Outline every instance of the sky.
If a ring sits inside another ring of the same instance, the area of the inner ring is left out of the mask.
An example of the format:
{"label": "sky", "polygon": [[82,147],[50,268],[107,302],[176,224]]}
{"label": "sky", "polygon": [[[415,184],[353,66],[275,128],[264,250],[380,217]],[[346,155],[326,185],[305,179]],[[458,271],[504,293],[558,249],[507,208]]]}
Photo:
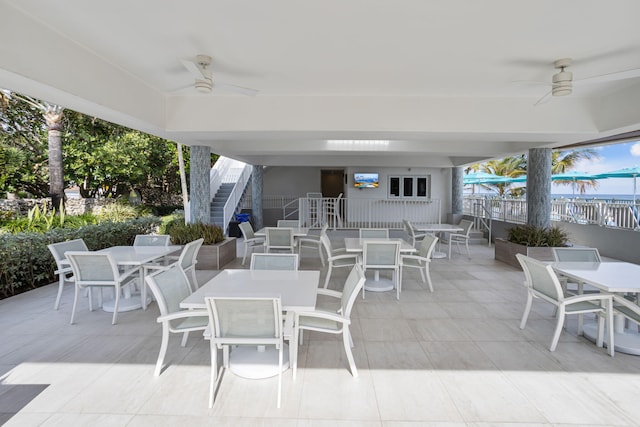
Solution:
{"label": "sky", "polygon": [[[598,155],[598,158],[586,161],[579,162],[573,170],[593,174],[598,174],[612,171],[628,167],[640,166],[640,141],[607,145],[594,148]],[[598,189],[588,189],[585,195],[608,194],[633,194],[633,178],[610,178],[597,181],[598,185]],[[567,186],[552,185],[552,194],[564,194],[571,193],[571,188]],[[638,192],[640,193],[640,176],[637,179]]]}

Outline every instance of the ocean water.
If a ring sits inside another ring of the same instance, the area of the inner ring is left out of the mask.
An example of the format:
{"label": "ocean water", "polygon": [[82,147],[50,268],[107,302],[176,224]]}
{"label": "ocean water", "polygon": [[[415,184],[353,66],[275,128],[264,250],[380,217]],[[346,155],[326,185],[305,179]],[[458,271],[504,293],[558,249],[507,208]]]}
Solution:
{"label": "ocean water", "polygon": [[[615,200],[622,201],[633,201],[633,194],[583,194],[585,195],[577,194],[566,193],[564,194],[553,194],[551,195],[553,199],[564,198],[572,198],[584,200],[594,200],[611,201]],[[640,199],[640,194],[636,194],[636,199]]]}

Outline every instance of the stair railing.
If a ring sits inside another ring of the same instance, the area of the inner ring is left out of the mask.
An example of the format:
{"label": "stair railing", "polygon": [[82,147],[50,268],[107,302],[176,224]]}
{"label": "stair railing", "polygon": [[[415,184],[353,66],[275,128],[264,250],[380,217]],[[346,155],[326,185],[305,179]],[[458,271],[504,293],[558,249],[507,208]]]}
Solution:
{"label": "stair railing", "polygon": [[[486,229],[488,232],[488,246],[491,246],[492,222],[492,211],[491,206],[487,207],[482,201],[475,201],[473,204],[473,210],[474,224],[473,228],[480,231]],[[489,200],[487,201],[490,203],[493,201]]]}
{"label": "stair railing", "polygon": [[[221,182],[233,182],[234,186],[224,206],[223,213],[223,230],[225,235],[227,235],[229,223],[232,220],[237,208],[241,201],[245,190],[250,180],[253,168],[252,166],[241,162],[236,162],[235,167],[228,168],[226,172],[226,176]],[[237,166],[244,165],[241,167]]]}

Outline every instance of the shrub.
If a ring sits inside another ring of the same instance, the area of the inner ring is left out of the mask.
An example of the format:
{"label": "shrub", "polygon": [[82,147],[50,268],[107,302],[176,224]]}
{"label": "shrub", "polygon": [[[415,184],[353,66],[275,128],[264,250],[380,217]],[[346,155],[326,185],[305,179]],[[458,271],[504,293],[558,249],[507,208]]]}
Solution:
{"label": "shrub", "polygon": [[219,226],[211,224],[195,223],[184,224],[183,220],[175,219],[166,225],[165,228],[166,232],[171,236],[172,243],[178,245],[183,245],[203,237],[204,239],[203,245],[210,245],[224,241],[223,229]]}
{"label": "shrub", "polygon": [[90,250],[97,250],[112,246],[125,245],[131,245],[136,234],[149,234],[156,231],[161,221],[159,217],[145,217],[123,222],[107,222],[100,224],[91,224],[76,229],[56,228],[43,233],[35,232],[26,232],[13,234],[5,233],[0,235],[0,296],[5,297],[54,282],[56,278],[53,273],[55,269],[55,262],[47,247],[48,244],[75,239],[82,238]]}
{"label": "shrub", "polygon": [[119,201],[112,203],[105,206],[102,209],[97,215],[98,219],[102,222],[109,221],[116,222],[120,222],[136,218],[140,216],[137,208],[124,201]]}
{"label": "shrub", "polygon": [[567,246],[569,238],[568,232],[556,226],[547,228],[536,227],[529,225],[517,225],[507,229],[507,240],[514,243],[532,247],[560,247]]}

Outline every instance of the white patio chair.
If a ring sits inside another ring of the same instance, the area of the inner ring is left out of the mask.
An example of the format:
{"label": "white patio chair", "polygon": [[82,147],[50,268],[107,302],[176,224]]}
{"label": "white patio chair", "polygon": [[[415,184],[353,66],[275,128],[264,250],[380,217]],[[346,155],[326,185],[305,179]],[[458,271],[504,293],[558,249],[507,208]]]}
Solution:
{"label": "white patio chair", "polygon": [[204,331],[210,322],[207,310],[192,310],[180,309],[179,303],[192,293],[187,279],[179,267],[178,263],[174,263],[166,269],[148,276],[144,279],[151,290],[158,305],[160,314],[156,321],[162,324],[162,342],[153,376],[159,376],[162,370],[169,342],[170,333],[183,333],[181,346],[185,347],[190,331]]}
{"label": "white patio chair", "polygon": [[249,253],[252,253],[255,248],[264,248],[265,238],[261,237],[256,237],[253,228],[249,222],[243,222],[238,225],[242,233],[245,247],[243,256],[242,265],[244,265],[246,258]]}
{"label": "white patio chair", "polygon": [[316,235],[306,235],[308,236],[298,238],[298,251],[302,256],[302,249],[307,248],[311,249],[318,250],[319,256],[323,267],[325,266],[325,262],[323,254],[322,245],[320,238],[321,234],[326,233],[329,224],[325,223],[320,230],[320,234]]}
{"label": "white patio chair", "polygon": [[269,253],[274,250],[279,251],[285,250],[291,253],[295,253],[295,246],[292,228],[286,228],[268,227],[264,229],[266,234],[265,243],[265,253]]}
{"label": "white patio chair", "polygon": [[[601,258],[597,248],[586,248],[564,247],[555,247],[551,249],[556,262],[601,262]],[[568,284],[570,283],[566,277],[559,277],[564,290],[578,294],[584,294],[584,283],[581,282],[576,284],[577,285],[576,289],[569,289]],[[587,292],[600,292],[596,289],[591,289]]]}
{"label": "white patio chair", "polygon": [[78,297],[81,289],[89,288],[89,310],[93,311],[91,288],[98,287],[101,292],[104,287],[113,288],[115,297],[112,321],[113,326],[117,323],[118,311],[118,306],[122,287],[132,285],[139,277],[140,268],[130,268],[121,273],[116,262],[109,253],[100,253],[88,251],[79,252],[69,251],[65,253],[71,265],[75,279],[75,294],[70,323],[74,324]]}
{"label": "white patio chair", "polygon": [[254,253],[252,256],[250,266],[250,270],[298,270],[298,254],[272,254],[268,253],[264,254]]}
{"label": "white patio chair", "polygon": [[473,226],[473,222],[469,220],[460,220],[459,226],[464,229],[461,233],[452,233],[448,235],[448,258],[451,259],[451,251],[452,243],[456,244],[459,254],[460,252],[460,243],[464,243],[466,248],[467,253],[469,258],[471,258],[468,243],[470,237],[469,235],[471,231]]}
{"label": "white patio chair", "polygon": [[277,227],[282,228],[299,228],[300,224],[298,220],[278,220],[277,223]]}
{"label": "white patio chair", "polygon": [[343,193],[340,193],[337,198],[329,198],[323,199],[323,217],[324,221],[333,225],[333,230],[336,230],[336,227],[342,228],[342,220],[340,211],[341,209],[341,200],[343,196]]}
{"label": "white patio chair", "polygon": [[210,339],[211,359],[211,373],[209,403],[209,407],[213,407],[215,392],[215,386],[218,376],[217,349],[223,349],[223,368],[229,367],[229,347],[235,345],[272,345],[277,348],[279,359],[277,405],[280,409],[281,402],[283,355],[283,325],[281,301],[279,297],[267,298],[226,298],[206,297],[205,300],[209,316],[212,331]]}
{"label": "white patio chair", "polygon": [[55,311],[59,309],[60,302],[63,290],[65,284],[75,284],[75,278],[71,266],[67,261],[65,252],[70,251],[89,251],[85,243],[82,239],[77,239],[68,241],[51,244],[47,245],[56,263],[57,268],[53,273],[58,275],[59,281],[59,285],[54,307]]}
{"label": "white patio chair", "polygon": [[347,253],[344,248],[334,249],[333,250],[331,242],[327,234],[323,233],[320,237],[321,242],[326,252],[327,256],[328,269],[325,280],[324,287],[326,289],[329,283],[332,272],[334,268],[352,267],[359,262],[359,258],[357,254]]}
{"label": "white patio chair", "polygon": [[362,268],[356,264],[352,269],[347,278],[342,292],[325,289],[318,289],[318,295],[327,296],[339,302],[338,309],[332,312],[322,307],[318,307],[312,312],[295,312],[293,340],[292,344],[294,348],[292,364],[293,368],[293,378],[296,379],[297,369],[297,357],[298,341],[302,342],[302,334],[304,330],[335,334],[342,334],[343,344],[352,376],[357,378],[358,374],[352,352],[353,342],[349,329],[351,312],[359,291],[364,286],[365,278]]}
{"label": "white patio chair", "polygon": [[[363,241],[363,248],[362,265],[365,273],[369,270],[376,270],[376,277],[381,270],[387,270],[392,272],[393,276],[394,286],[397,292],[397,298],[399,301],[401,287],[400,264],[400,249],[401,243],[398,241]],[[366,293],[363,286],[363,298]]]}
{"label": "white patio chair", "polygon": [[[419,269],[423,283],[427,282],[430,290],[432,293],[434,291],[430,274],[429,267],[431,260],[431,256],[438,240],[436,236],[432,234],[426,234],[420,244],[417,254],[413,254],[401,255],[401,259],[400,268],[401,272],[400,277],[403,277],[403,268],[415,268]],[[400,289],[403,283],[399,283]]]}
{"label": "white patio chair", "polygon": [[385,228],[363,228],[359,230],[359,238],[389,238],[389,230]]}
{"label": "white patio chair", "polygon": [[428,234],[426,233],[419,233],[408,220],[404,219],[403,220],[403,224],[404,228],[413,247],[417,246],[416,245],[416,242],[421,240]]}
{"label": "white patio chair", "polygon": [[204,242],[204,238],[200,238],[185,245],[177,262],[180,267],[188,279],[192,292],[198,289],[199,285],[197,281],[196,271],[197,257],[200,250]]}
{"label": "white patio chair", "polygon": [[133,246],[168,246],[170,242],[170,235],[136,235],[134,241]]}
{"label": "white patio chair", "polygon": [[[560,282],[551,265],[539,261],[521,254],[515,254],[524,272],[528,293],[525,309],[520,325],[520,329],[524,329],[531,309],[533,299],[537,298],[553,305],[558,308],[557,323],[549,351],[555,351],[565,320],[566,315],[577,314],[594,313],[598,315],[598,334],[596,343],[598,347],[603,347],[604,323],[606,317],[606,327],[608,334],[608,347],[610,356],[614,356],[613,305],[612,294],[591,294],[571,296],[564,295]],[[582,330],[577,332],[581,334]]]}

